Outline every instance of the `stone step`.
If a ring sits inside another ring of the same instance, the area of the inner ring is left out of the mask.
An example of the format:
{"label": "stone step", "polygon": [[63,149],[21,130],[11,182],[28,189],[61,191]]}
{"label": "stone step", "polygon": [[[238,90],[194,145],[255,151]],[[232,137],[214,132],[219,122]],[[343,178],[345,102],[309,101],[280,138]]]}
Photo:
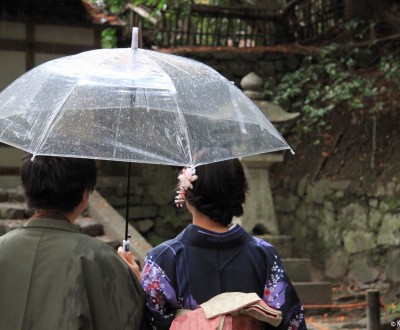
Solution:
{"label": "stone step", "polygon": [[29,219],[0,219],[0,236],[14,229],[16,229],[25,225],[28,220]]}
{"label": "stone step", "polygon": [[311,281],[311,260],[306,258],[283,258],[282,261],[286,271],[291,281],[296,282],[307,282]]}
{"label": "stone step", "polygon": [[20,219],[29,218],[33,213],[33,211],[28,208],[25,202],[0,202],[0,219]]}
{"label": "stone step", "polygon": [[332,284],[329,282],[292,282],[300,299],[303,305],[321,305],[332,304]]}
{"label": "stone step", "polygon": [[20,177],[17,175],[0,175],[0,202],[8,202],[12,201],[23,202],[25,200],[22,186]]}
{"label": "stone step", "polygon": [[293,257],[292,253],[293,247],[292,249],[294,239],[290,236],[286,235],[258,235],[257,237],[261,238],[269,243],[274,246],[278,253],[281,258],[289,258]]}
{"label": "stone step", "polygon": [[75,226],[79,227],[80,232],[93,237],[100,236],[104,235],[104,232],[103,225],[95,219],[91,217],[78,217],[75,222]]}
{"label": "stone step", "polygon": [[79,217],[75,222],[75,224],[79,229],[81,233],[85,234],[100,240],[117,250],[120,245],[121,247],[122,242],[115,238],[105,234],[103,225],[95,219],[91,217]]}

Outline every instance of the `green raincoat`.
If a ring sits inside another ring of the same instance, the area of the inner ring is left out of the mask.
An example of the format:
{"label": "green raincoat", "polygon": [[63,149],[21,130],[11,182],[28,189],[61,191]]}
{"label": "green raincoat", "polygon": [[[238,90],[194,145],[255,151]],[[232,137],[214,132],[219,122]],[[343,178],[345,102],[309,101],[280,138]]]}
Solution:
{"label": "green raincoat", "polygon": [[66,220],[60,219],[37,218],[29,221],[24,227],[12,231],[0,237],[0,329],[5,330],[33,329],[31,330],[92,329],[116,330],[129,329],[140,329],[141,325],[144,305],[142,289],[137,279],[113,249],[97,239],[81,234],[75,226]]}

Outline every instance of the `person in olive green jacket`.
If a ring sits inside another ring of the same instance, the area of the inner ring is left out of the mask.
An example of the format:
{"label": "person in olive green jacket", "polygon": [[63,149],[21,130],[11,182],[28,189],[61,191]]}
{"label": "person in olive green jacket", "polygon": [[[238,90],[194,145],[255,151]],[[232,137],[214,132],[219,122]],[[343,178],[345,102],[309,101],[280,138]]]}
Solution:
{"label": "person in olive green jacket", "polygon": [[74,224],[75,220],[87,206],[89,195],[94,188],[97,176],[95,160],[38,156],[31,160],[32,155],[28,154],[24,157],[21,169],[21,177],[28,205],[35,209],[35,213],[25,226],[11,231],[0,237],[0,329],[7,330],[32,329],[32,330],[91,329],[117,330],[141,328],[144,305],[143,293],[137,278],[111,247],[96,239],[80,233]]}

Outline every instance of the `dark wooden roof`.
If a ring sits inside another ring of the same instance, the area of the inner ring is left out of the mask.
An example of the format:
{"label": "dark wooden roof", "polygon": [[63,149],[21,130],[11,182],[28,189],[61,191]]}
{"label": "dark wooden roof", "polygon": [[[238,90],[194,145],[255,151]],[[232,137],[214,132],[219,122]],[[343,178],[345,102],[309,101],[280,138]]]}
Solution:
{"label": "dark wooden roof", "polygon": [[81,0],[1,0],[1,19],[12,21],[25,22],[29,21],[39,23],[44,23],[58,25],[92,25],[91,17],[88,15],[84,5]]}

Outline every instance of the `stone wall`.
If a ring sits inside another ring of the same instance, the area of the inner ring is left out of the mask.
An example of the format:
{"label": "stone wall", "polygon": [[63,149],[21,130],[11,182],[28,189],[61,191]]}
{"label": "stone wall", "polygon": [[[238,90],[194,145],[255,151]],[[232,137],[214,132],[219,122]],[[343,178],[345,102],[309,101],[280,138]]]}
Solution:
{"label": "stone wall", "polygon": [[326,179],[321,180],[312,185],[307,176],[296,182],[288,182],[283,185],[272,181],[276,213],[281,232],[295,238],[295,250],[303,257],[310,257],[316,270],[315,276],[347,285],[352,290],[371,288],[377,288],[390,300],[395,301],[400,292],[400,183],[392,182],[378,183],[373,191],[368,193],[359,191],[348,181],[333,181]]}

